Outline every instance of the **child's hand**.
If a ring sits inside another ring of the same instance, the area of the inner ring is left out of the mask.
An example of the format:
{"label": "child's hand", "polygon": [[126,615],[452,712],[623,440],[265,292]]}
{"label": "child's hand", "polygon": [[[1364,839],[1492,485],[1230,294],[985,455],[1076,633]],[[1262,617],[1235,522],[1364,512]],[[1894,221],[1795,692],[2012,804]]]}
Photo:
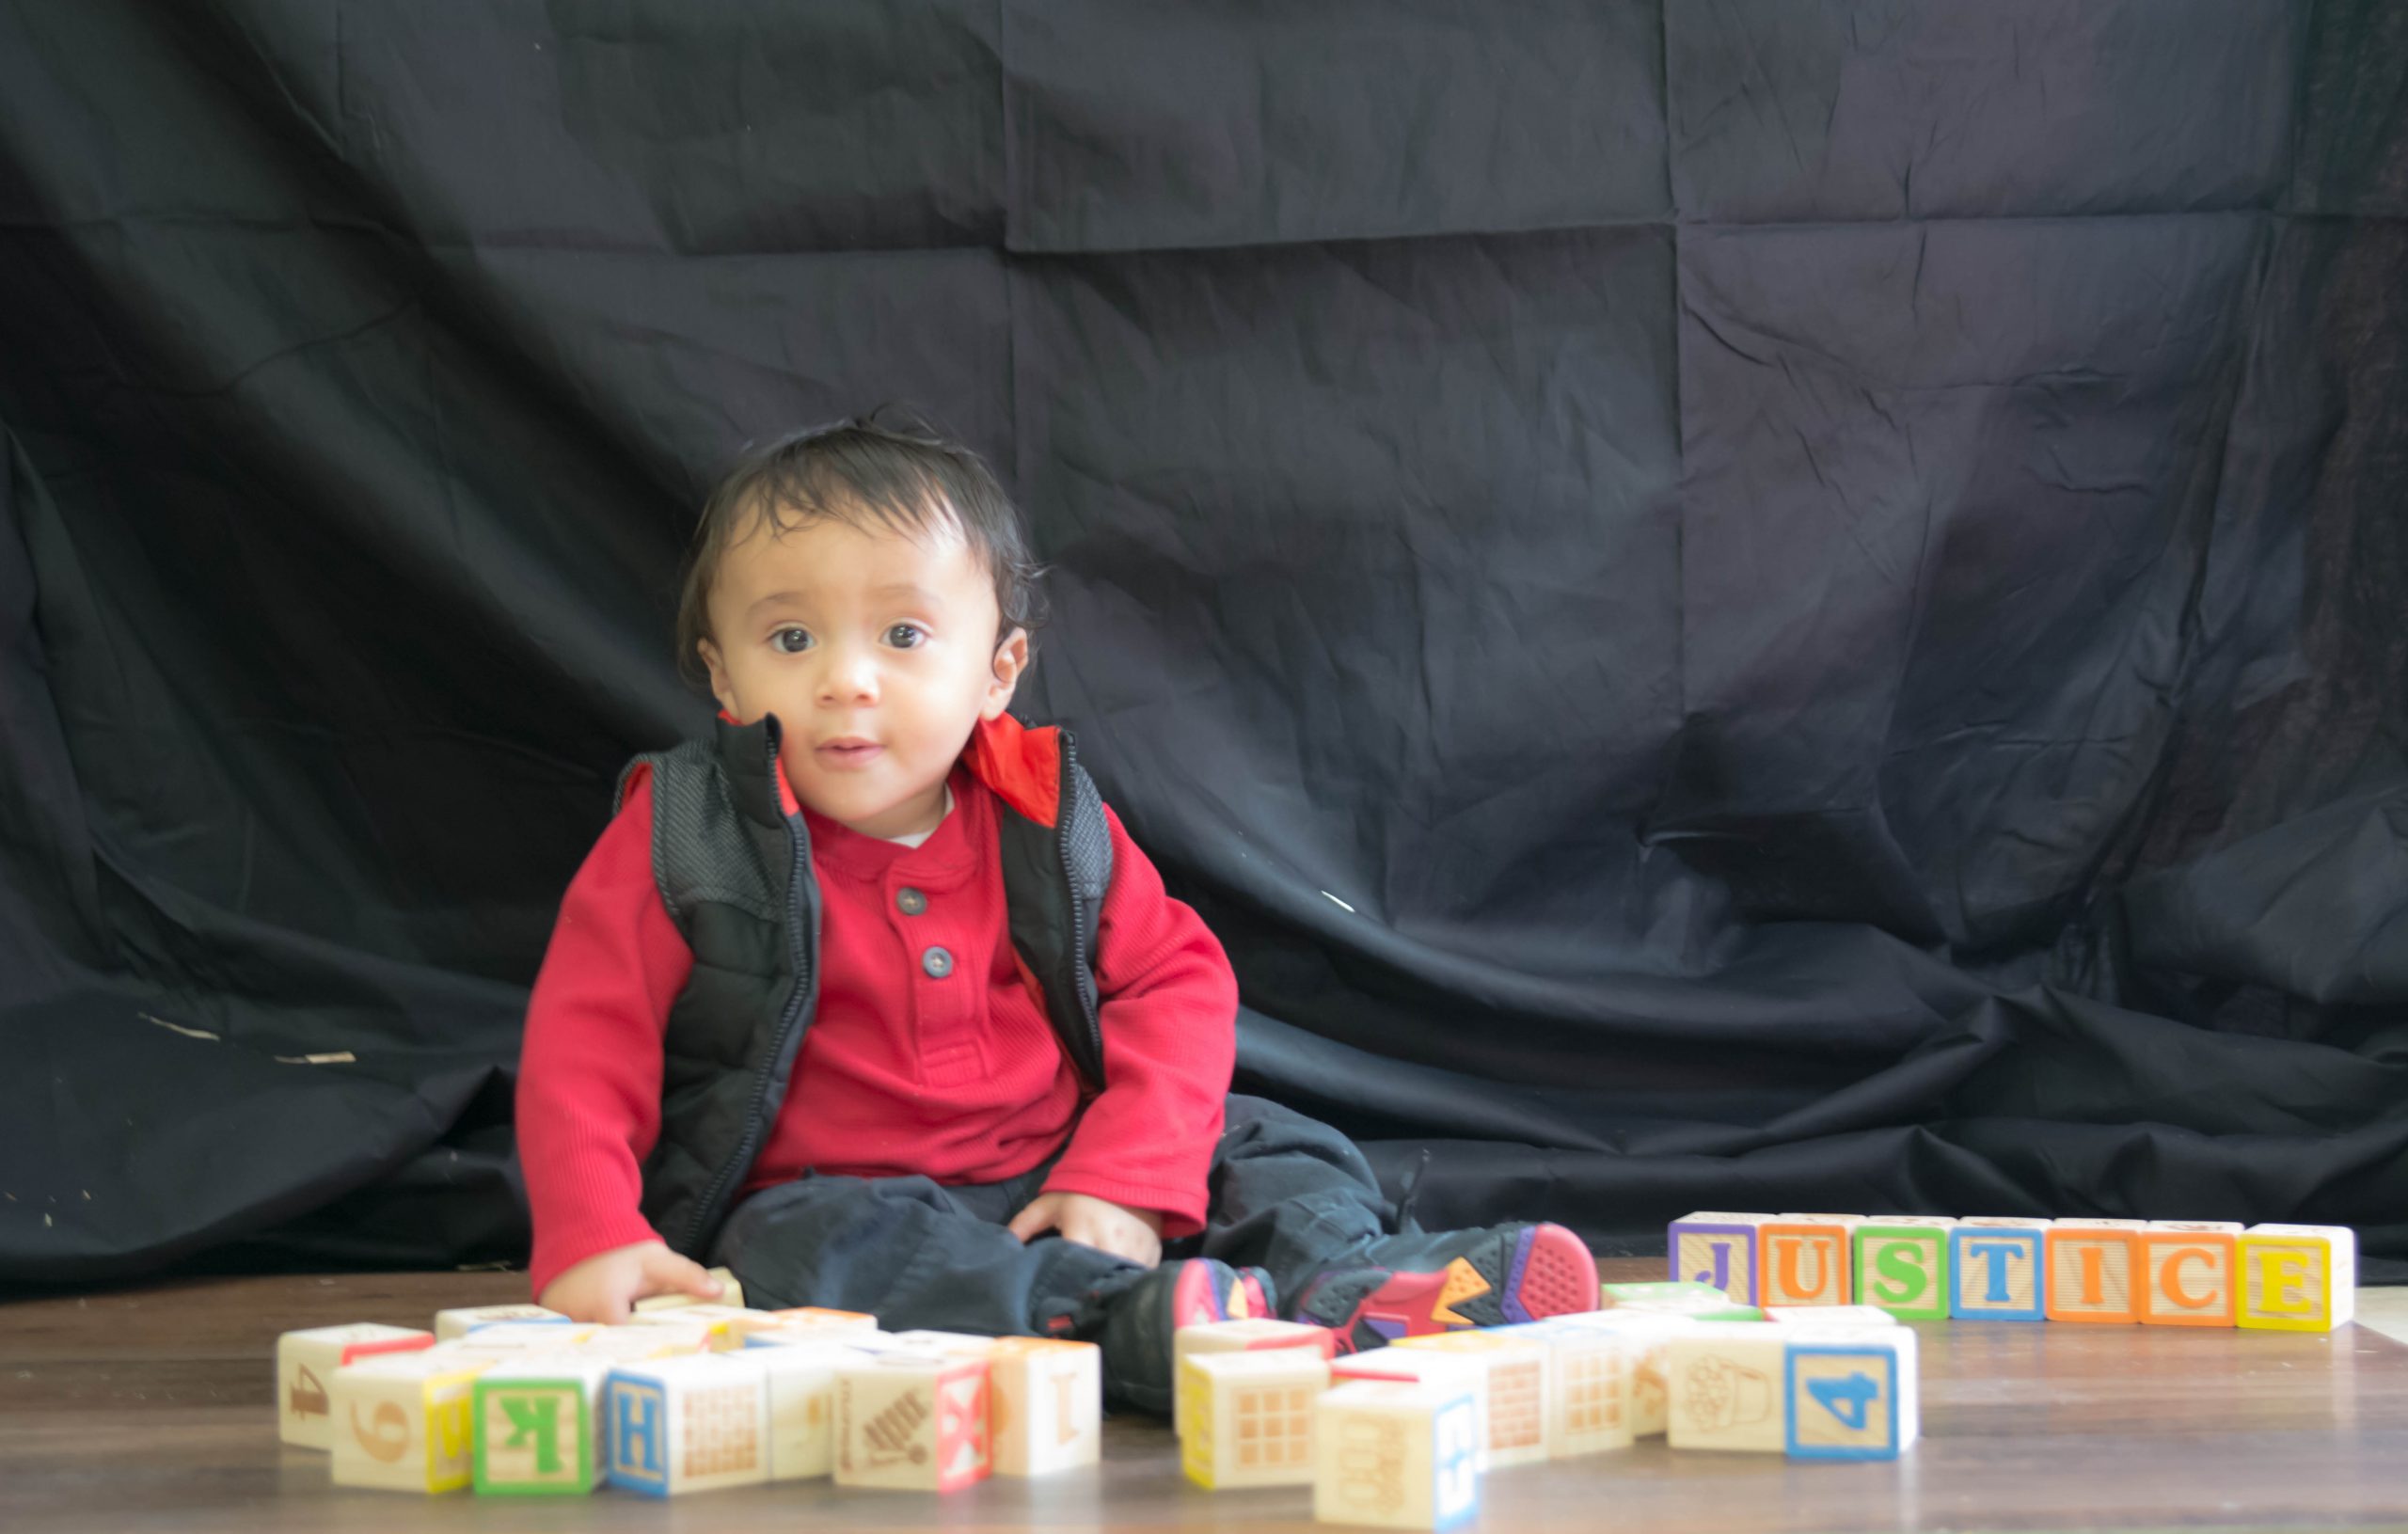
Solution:
{"label": "child's hand", "polygon": [[627,1321],[634,1302],[658,1294],[683,1292],[707,1302],[720,1296],[724,1287],[692,1260],[673,1252],[661,1241],[652,1241],[617,1247],[590,1257],[561,1272],[540,1295],[537,1303],[579,1322],[619,1324]]}
{"label": "child's hand", "polygon": [[1057,1192],[1041,1194],[1012,1218],[1007,1228],[1024,1242],[1048,1229],[1056,1229],[1064,1239],[1077,1241],[1152,1269],[1161,1260],[1161,1212],[1128,1208],[1100,1197],[1074,1193]]}

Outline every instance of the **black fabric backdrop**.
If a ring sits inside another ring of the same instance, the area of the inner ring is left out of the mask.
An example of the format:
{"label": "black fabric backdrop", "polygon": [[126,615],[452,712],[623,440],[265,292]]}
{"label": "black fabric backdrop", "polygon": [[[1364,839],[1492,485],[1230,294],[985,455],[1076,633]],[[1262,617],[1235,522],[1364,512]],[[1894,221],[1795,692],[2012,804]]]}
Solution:
{"label": "black fabric backdrop", "polygon": [[2378,1257],[2408,1258],[2408,11],[2383,0],[1183,4],[605,0],[431,7],[293,0],[0,2],[0,1276],[86,1281],[198,1263],[480,1263],[524,1255],[508,1107],[520,1013],[559,900],[629,754],[708,726],[668,654],[675,559],[707,482],[749,437],[908,398],[987,451],[1029,513],[1058,610],[1019,712],[1069,724],[1133,833],[1225,939],[1243,984],[1241,1081],[1356,1132],[1396,1184],[1429,1147],[1417,1211],[1428,1225],[1553,1215],[1611,1251],[1660,1250],[1662,1222],[1697,1206],[2348,1221]]}

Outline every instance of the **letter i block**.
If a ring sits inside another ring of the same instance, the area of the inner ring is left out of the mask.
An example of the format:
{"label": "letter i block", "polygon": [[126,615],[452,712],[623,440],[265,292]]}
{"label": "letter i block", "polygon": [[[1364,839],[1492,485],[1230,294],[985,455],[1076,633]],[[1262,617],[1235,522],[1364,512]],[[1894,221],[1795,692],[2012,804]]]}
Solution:
{"label": "letter i block", "polygon": [[1700,1323],[1670,1338],[1666,1367],[1670,1384],[1667,1440],[1671,1447],[1782,1453],[1786,1446],[1784,1373],[1787,1350],[1796,1335],[1790,1327],[1759,1323]]}
{"label": "letter i block", "polygon": [[436,1494],[466,1489],[472,1479],[472,1386],[489,1360],[439,1354],[429,1349],[370,1356],[333,1371],[330,1394],[334,1433],[330,1475],[337,1485]]}
{"label": "letter i block", "polygon": [[990,1477],[992,1466],[989,1364],[985,1358],[888,1352],[839,1368],[836,1380],[836,1484],[951,1492]]}
{"label": "letter i block", "polygon": [[354,1324],[286,1332],[279,1336],[277,1352],[277,1405],[280,1441],[299,1447],[325,1450],[334,1446],[330,1391],[332,1378],[338,1368],[369,1356],[426,1349],[436,1340],[429,1331],[373,1323]]}
{"label": "letter i block", "polygon": [[832,1332],[817,1341],[767,1343],[756,1333],[741,1356],[757,1362],[766,1375],[769,1421],[769,1479],[776,1481],[830,1476],[834,1463],[835,1380],[840,1368],[863,1363],[869,1354],[836,1341]]}
{"label": "letter i block", "polygon": [[473,1387],[472,1413],[475,1427],[473,1484],[478,1494],[585,1494],[601,1482],[606,1469],[601,1447],[603,1397],[611,1367],[610,1360],[558,1355],[505,1359],[479,1375]]}
{"label": "letter i block", "polygon": [[2135,1268],[2139,1280],[2140,1320],[2144,1324],[2231,1327],[2236,1324],[2238,1259],[2238,1240],[2244,1227],[2233,1222],[2149,1222],[2137,1236]]}
{"label": "letter i block", "polygon": [[1552,1352],[1545,1344],[1504,1328],[1423,1335],[1395,1340],[1389,1347],[1469,1355],[1486,1365],[1489,1384],[1489,1463],[1496,1467],[1544,1461],[1548,1455],[1546,1427],[1555,1399]]}
{"label": "letter i block", "polygon": [[1786,1447],[1790,1458],[1830,1460],[1894,1460],[1919,1434],[1916,1334],[1910,1329],[1890,1324],[1854,1332],[1816,1330],[1798,1335],[1788,1346],[1784,1379],[1788,1423]]}
{"label": "letter i block", "polygon": [[768,1481],[771,1458],[767,1370],[758,1356],[703,1353],[618,1365],[610,1375],[606,1403],[608,1478],[612,1484],[659,1497]]}
{"label": "letter i block", "polygon": [[1348,1380],[1397,1381],[1431,1384],[1449,1394],[1467,1393],[1473,1404],[1474,1467],[1483,1475],[1490,1467],[1489,1437],[1488,1368],[1476,1358],[1457,1354],[1389,1347],[1340,1356],[1331,1362],[1332,1388]]}
{"label": "letter i block", "polygon": [[2045,1321],[2046,1281],[2042,1249],[2050,1221],[2008,1216],[1962,1219],[1952,1232],[1950,1309],[1952,1319],[2028,1321]]}
{"label": "letter i block", "polygon": [[1853,1279],[1856,1304],[1877,1305],[1896,1320],[1946,1320],[1949,1314],[1950,1233],[1958,1222],[1943,1217],[1901,1216],[1878,1218],[1857,1226],[1853,1232]]}
{"label": "letter i block", "polygon": [[2045,1315],[2052,1321],[2134,1324],[2140,1320],[2138,1236],[2146,1227],[2145,1222],[2100,1219],[2067,1219],[2053,1222],[2043,1234],[2047,1278]]}
{"label": "letter i block", "polygon": [[997,1339],[989,1357],[990,1375],[990,1407],[996,1475],[1032,1477],[1095,1463],[1100,1460],[1101,1402],[1101,1350],[1094,1344],[1075,1341],[1017,1336]]}
{"label": "letter i block", "polygon": [[1712,1285],[1737,1305],[1758,1305],[1757,1258],[1760,1227],[1774,1218],[1766,1214],[1700,1211],[1671,1223],[1668,1229],[1669,1279]]}
{"label": "letter i block", "polygon": [[1861,1217],[1831,1215],[1783,1215],[1760,1226],[1758,1305],[1839,1305],[1851,1304],[1852,1235]]}
{"label": "letter i block", "polygon": [[1285,1348],[1305,1348],[1318,1352],[1325,1361],[1335,1356],[1336,1332],[1329,1328],[1266,1318],[1251,1318],[1179,1327],[1173,1337],[1174,1432],[1183,1440],[1190,1417],[1180,1391],[1186,1377],[1180,1363],[1192,1353],[1267,1351]]}
{"label": "letter i block", "polygon": [[2237,1323],[2242,1328],[2328,1332],[2353,1319],[2356,1275],[2354,1233],[2350,1227],[2262,1224],[2247,1227],[2238,1240],[2241,1280]]}
{"label": "letter i block", "polygon": [[1329,1363],[1319,1352],[1300,1347],[1253,1352],[1191,1353],[1180,1365],[1191,1400],[1188,1437],[1180,1442],[1182,1467],[1189,1479],[1208,1489],[1307,1484],[1315,1479],[1312,1441],[1313,1405],[1329,1384]]}
{"label": "letter i block", "polygon": [[1359,1380],[1342,1384],[1322,1394],[1314,1403],[1314,1514],[1316,1521],[1386,1527],[1441,1530],[1454,1527],[1476,1513],[1480,1500],[1473,1405],[1469,1393],[1425,1384]]}

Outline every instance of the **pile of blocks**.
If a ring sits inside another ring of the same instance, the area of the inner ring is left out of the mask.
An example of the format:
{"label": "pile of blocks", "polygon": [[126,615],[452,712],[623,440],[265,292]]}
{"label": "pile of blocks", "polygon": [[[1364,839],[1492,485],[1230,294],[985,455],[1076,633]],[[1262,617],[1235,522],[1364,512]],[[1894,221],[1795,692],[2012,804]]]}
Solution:
{"label": "pile of blocks", "polygon": [[744,1308],[733,1274],[719,1271],[733,1304],[645,1301],[627,1325],[586,1326],[532,1305],[440,1311],[432,1331],[363,1323],[285,1333],[277,1346],[277,1409],[283,1442],[327,1450],[336,1484],[434,1494],[472,1488],[481,1494],[582,1494],[607,1484],[658,1496],[823,1476],[851,1486],[951,1491],[995,1474],[1031,1477],[1098,1463],[1102,1384],[1099,1351],[1090,1343],[931,1332],[884,1333],[872,1316],[811,1308],[764,1311]]}

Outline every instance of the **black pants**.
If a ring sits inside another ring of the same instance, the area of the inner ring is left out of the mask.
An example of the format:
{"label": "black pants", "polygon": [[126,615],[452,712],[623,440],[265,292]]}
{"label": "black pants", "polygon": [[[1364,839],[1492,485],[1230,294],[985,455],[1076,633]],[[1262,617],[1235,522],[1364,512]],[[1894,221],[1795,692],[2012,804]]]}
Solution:
{"label": "black pants", "polygon": [[[754,1194],[734,1210],[710,1255],[741,1281],[747,1305],[762,1308],[813,1305],[871,1313],[890,1331],[925,1328],[990,1335],[1045,1334],[1058,1329],[1058,1318],[1077,1318],[1144,1271],[1127,1260],[1050,1235],[1024,1244],[1004,1226],[1039,1193],[1053,1160],[1001,1184],[943,1186],[924,1177],[868,1178],[810,1175]],[[1360,1150],[1335,1130],[1265,1099],[1231,1094],[1209,1174],[1210,1203],[1205,1232],[1164,1243],[1164,1262],[1198,1256],[1266,1270],[1283,1314],[1310,1277],[1326,1267],[1348,1265],[1383,1234],[1391,1210]]]}

